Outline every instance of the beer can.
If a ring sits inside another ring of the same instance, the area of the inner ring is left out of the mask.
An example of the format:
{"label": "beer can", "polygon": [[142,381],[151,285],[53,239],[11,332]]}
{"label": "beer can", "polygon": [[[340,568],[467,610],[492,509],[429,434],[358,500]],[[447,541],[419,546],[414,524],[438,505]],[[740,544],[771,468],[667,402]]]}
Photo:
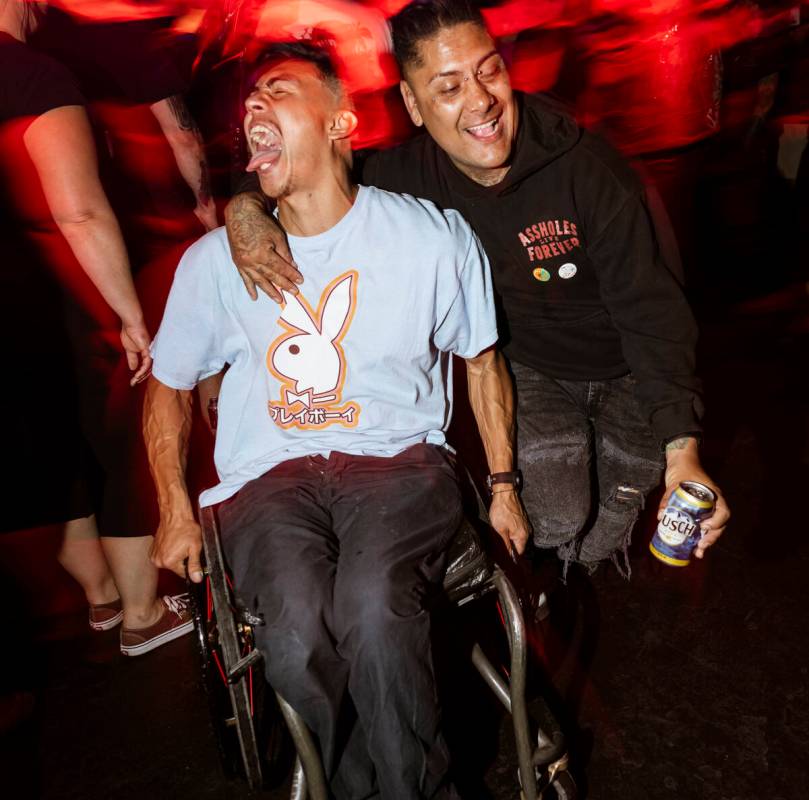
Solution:
{"label": "beer can", "polygon": [[650,542],[650,550],[655,557],[667,564],[674,566],[687,566],[690,562],[691,553],[701,538],[700,522],[712,514],[715,506],[716,495],[709,487],[696,482],[686,481],[681,483],[672,493],[662,517]]}

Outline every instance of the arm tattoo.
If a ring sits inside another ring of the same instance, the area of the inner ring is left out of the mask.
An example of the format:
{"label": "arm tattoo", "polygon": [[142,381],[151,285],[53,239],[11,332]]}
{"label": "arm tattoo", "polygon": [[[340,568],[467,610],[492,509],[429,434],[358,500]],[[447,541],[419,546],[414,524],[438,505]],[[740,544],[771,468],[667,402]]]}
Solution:
{"label": "arm tattoo", "polygon": [[197,127],[181,94],[177,94],[167,98],[169,106],[177,122],[180,129],[186,131],[195,131]]}
{"label": "arm tattoo", "polygon": [[232,236],[232,240],[240,250],[249,251],[256,247],[259,241],[254,228],[250,223],[248,214],[243,208],[239,207],[232,212],[228,222],[228,229]]}
{"label": "arm tattoo", "polygon": [[203,159],[199,160],[200,172],[200,182],[198,194],[198,202],[203,205],[207,205],[211,199],[210,179],[207,162]]}

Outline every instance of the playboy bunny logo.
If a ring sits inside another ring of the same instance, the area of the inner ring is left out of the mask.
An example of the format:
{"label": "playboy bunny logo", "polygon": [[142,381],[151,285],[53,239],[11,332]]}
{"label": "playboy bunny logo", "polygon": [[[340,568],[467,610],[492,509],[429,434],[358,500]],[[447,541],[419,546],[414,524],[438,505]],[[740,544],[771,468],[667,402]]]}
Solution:
{"label": "playboy bunny logo", "polygon": [[358,423],[359,407],[352,403],[340,407],[342,389],[346,375],[345,357],[340,343],[350,326],[356,302],[357,272],[351,270],[332,281],[322,293],[317,312],[313,312],[304,298],[283,292],[285,303],[278,322],[287,331],[272,343],[267,354],[267,366],[270,372],[282,382],[280,403],[269,402],[269,411],[274,422],[284,428],[294,426],[304,429],[315,429],[338,423],[351,428]]}

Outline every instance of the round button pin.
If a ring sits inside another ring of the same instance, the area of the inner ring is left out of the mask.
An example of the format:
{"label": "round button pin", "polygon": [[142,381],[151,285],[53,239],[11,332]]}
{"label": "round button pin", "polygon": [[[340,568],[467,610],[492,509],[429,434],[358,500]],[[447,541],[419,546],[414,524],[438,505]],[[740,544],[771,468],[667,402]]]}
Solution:
{"label": "round button pin", "polygon": [[533,271],[534,276],[538,281],[545,282],[550,280],[551,276],[550,272],[544,268],[538,268]]}
{"label": "round button pin", "polygon": [[559,268],[558,273],[559,277],[563,279],[568,279],[573,277],[577,272],[577,268],[575,264],[571,263],[565,263]]}

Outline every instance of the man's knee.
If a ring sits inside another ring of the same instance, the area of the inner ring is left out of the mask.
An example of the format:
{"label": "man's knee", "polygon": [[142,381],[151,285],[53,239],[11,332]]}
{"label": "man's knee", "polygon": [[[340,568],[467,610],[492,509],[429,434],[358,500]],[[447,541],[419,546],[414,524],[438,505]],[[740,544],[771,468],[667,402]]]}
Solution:
{"label": "man's knee", "polygon": [[299,682],[307,671],[313,669],[320,671],[335,659],[335,651],[332,636],[326,621],[326,608],[312,600],[305,602],[298,595],[287,598],[273,598],[268,601],[259,597],[259,606],[263,609],[264,625],[254,629],[258,646],[264,652],[267,678],[273,686],[280,690],[291,680]]}
{"label": "man's knee", "polygon": [[566,515],[562,512],[556,516],[546,515],[539,517],[532,514],[531,519],[534,532],[533,536],[535,545],[542,548],[549,548],[556,547],[576,539],[583,531],[587,523],[589,508],[586,512],[583,505],[574,513],[573,509]]}
{"label": "man's knee", "polygon": [[331,647],[327,621],[330,616],[330,590],[318,576],[307,575],[295,569],[278,570],[273,568],[271,557],[265,550],[260,539],[240,541],[235,537],[226,548],[226,554],[233,570],[234,587],[240,602],[252,612],[263,619],[263,624],[254,629],[258,646],[265,654],[268,678],[276,686],[286,673],[297,674],[309,664],[320,659],[322,649],[325,653]]}
{"label": "man's knee", "polygon": [[429,614],[425,607],[430,589],[424,580],[420,578],[416,569],[412,569],[373,576],[367,581],[357,581],[343,591],[336,591],[334,614],[336,635],[341,649],[346,654],[367,650],[384,652],[392,647],[398,651],[406,644],[401,638],[408,636],[408,630],[429,629]]}
{"label": "man's knee", "polygon": [[633,531],[645,502],[646,492],[644,488],[626,483],[618,485],[612,489],[600,504],[594,525],[582,541],[579,553],[579,560],[590,563],[601,561],[625,550],[629,545]]}
{"label": "man's knee", "polygon": [[635,485],[628,482],[614,487],[602,501],[602,508],[618,518],[636,518],[638,514],[644,507],[646,495],[649,489],[643,485]]}
{"label": "man's knee", "polygon": [[587,524],[591,512],[590,439],[582,430],[565,433],[535,438],[520,445],[519,458],[524,480],[522,499],[532,523],[535,543],[541,547],[554,547],[572,540],[580,534]]}

